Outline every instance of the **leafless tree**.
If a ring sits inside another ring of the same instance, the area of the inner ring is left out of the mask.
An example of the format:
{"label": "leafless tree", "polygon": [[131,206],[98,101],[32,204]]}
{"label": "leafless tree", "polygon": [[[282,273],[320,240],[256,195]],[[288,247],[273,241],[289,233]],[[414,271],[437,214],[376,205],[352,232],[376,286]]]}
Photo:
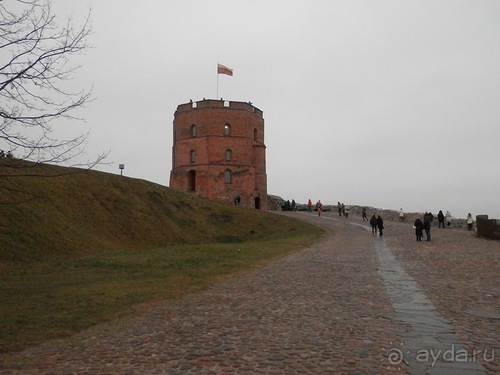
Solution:
{"label": "leafless tree", "polygon": [[[92,88],[74,91],[67,88],[75,73],[81,66],[71,66],[70,57],[84,53],[89,48],[88,39],[91,32],[90,11],[83,20],[81,25],[76,27],[71,18],[59,25],[52,9],[50,0],[0,0],[0,149],[12,152],[17,160],[25,160],[40,164],[57,164],[66,163],[82,153],[89,134],[84,132],[68,139],[57,139],[54,126],[62,124],[62,120],[82,119],[76,116],[77,110],[82,108],[92,100]],[[95,160],[77,165],[90,168],[101,162],[106,155],[101,153]],[[4,172],[0,177],[7,177]]]}
{"label": "leafless tree", "polygon": [[61,163],[67,161],[82,152],[88,133],[62,140],[54,137],[53,121],[63,119],[77,119],[74,113],[91,101],[92,90],[73,92],[65,88],[80,66],[73,66],[69,64],[70,57],[83,53],[89,48],[88,39],[91,32],[90,11],[80,27],[75,27],[71,19],[67,20],[62,28],[58,25],[49,0],[0,0],[0,119],[0,139],[5,146],[16,153],[17,158],[39,162]]}

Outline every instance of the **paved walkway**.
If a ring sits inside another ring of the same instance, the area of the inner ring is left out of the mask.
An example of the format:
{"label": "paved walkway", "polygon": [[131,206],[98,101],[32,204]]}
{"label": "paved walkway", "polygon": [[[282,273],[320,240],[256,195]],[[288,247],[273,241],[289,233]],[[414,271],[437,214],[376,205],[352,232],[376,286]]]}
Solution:
{"label": "paved walkway", "polygon": [[410,224],[387,223],[384,238],[373,236],[358,218],[343,219],[327,213],[320,218],[313,214],[292,213],[328,229],[328,235],[313,246],[257,269],[218,284],[207,290],[165,303],[134,318],[100,325],[62,342],[50,342],[25,350],[0,366],[0,374],[308,374],[381,374],[390,373],[431,374],[500,374],[500,243],[477,239],[466,231],[433,229],[434,241],[415,243]]}

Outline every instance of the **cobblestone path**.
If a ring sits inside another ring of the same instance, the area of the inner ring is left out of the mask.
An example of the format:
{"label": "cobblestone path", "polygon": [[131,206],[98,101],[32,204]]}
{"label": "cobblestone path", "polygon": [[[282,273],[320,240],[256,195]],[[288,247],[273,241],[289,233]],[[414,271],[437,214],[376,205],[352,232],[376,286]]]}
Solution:
{"label": "cobblestone path", "polygon": [[[328,235],[311,247],[273,262],[266,266],[237,276],[203,291],[152,308],[133,318],[100,325],[60,342],[49,342],[18,353],[0,366],[0,374],[339,374],[417,373],[403,361],[395,363],[388,358],[401,341],[401,323],[394,316],[394,309],[384,281],[380,274],[380,261],[375,246],[380,239],[350,221],[335,220],[327,215],[320,218],[311,214],[295,213],[328,229]],[[450,292],[452,297],[437,288],[429,288],[429,282],[447,283],[446,274],[440,281],[438,269],[426,280],[425,272],[433,259],[427,244],[417,251],[406,237],[408,225],[387,223],[387,243],[401,263],[424,289],[441,315],[450,320],[468,350],[480,348],[500,351],[498,340],[499,324],[495,314],[499,306],[500,291],[494,281],[490,280],[487,289],[490,297],[482,294],[465,307],[471,314],[455,311],[450,313],[457,291]],[[481,361],[489,373],[498,373],[498,359]],[[485,272],[486,276],[498,280],[498,263],[493,263],[493,273]],[[419,369],[420,373],[439,374],[429,367]],[[487,300],[490,317],[479,316],[486,314],[483,298]],[[416,254],[407,254],[405,248],[407,243]],[[434,301],[434,296],[446,299],[442,304]],[[469,287],[466,298],[478,288]],[[419,259],[418,251],[425,252],[426,258]],[[476,271],[483,263],[476,263],[472,268]],[[469,327],[468,321],[471,316],[474,321]]]}

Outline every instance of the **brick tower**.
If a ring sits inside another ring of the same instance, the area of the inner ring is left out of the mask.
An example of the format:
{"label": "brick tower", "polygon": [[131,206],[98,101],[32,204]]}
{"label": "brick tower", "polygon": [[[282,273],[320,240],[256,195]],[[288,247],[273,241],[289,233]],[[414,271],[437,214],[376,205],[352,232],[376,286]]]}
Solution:
{"label": "brick tower", "polygon": [[172,169],[170,175],[170,187],[175,189],[193,193],[209,199],[234,203],[236,198],[240,197],[241,205],[267,210],[267,182],[265,152],[263,112],[249,103],[217,100],[204,100],[179,105],[174,115],[173,130]]}

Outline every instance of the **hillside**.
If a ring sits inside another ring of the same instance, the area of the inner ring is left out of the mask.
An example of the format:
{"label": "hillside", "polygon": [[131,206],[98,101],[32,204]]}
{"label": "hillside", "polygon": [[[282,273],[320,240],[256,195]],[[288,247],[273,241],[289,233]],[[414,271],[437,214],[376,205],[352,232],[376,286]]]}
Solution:
{"label": "hillside", "polygon": [[82,255],[115,250],[150,248],[167,245],[193,243],[238,242],[271,235],[276,232],[292,230],[298,223],[271,213],[209,201],[146,181],[100,172],[46,165],[42,166],[4,158],[0,162],[0,262],[25,261],[52,258],[64,258],[75,254]]}

